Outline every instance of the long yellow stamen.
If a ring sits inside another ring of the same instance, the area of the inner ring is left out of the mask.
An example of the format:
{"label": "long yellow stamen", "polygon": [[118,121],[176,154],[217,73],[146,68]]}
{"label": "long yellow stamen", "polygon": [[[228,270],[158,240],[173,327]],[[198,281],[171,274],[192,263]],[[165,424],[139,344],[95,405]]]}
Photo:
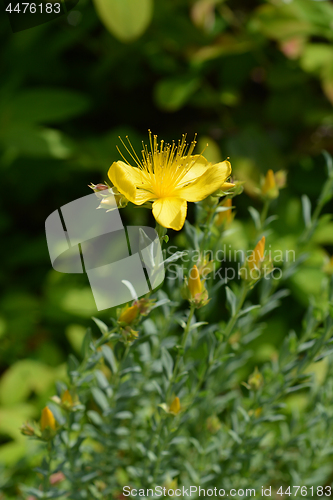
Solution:
{"label": "long yellow stamen", "polygon": [[[186,135],[183,134],[177,145],[175,143],[167,144],[162,139],[159,146],[157,136],[152,134],[149,129],[149,141],[150,149],[144,144],[141,152],[142,159],[139,158],[127,136],[126,138],[130,147],[128,147],[120,137],[120,139],[127,153],[141,171],[142,175],[142,183],[140,187],[148,191],[153,193],[160,198],[171,196],[176,188],[182,187],[186,185],[188,181],[183,181],[184,178],[202,156],[202,152],[196,159],[191,159],[193,151],[196,145],[196,133],[190,145],[186,144]],[[125,162],[128,163],[122,153],[117,148]]]}

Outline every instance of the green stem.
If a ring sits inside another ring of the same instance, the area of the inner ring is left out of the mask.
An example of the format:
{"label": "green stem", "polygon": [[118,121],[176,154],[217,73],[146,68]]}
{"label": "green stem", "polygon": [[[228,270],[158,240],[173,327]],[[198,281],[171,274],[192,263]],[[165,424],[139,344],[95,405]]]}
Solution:
{"label": "green stem", "polygon": [[331,193],[333,188],[333,177],[331,173],[329,177],[325,183],[321,192],[318,203],[315,209],[312,217],[310,226],[308,227],[300,238],[298,243],[305,243],[309,240],[313,233],[315,229],[320,215],[323,208],[328,202],[331,197]]}
{"label": "green stem", "polygon": [[194,314],[195,308],[195,306],[191,305],[190,313],[189,314],[183,336],[181,344],[177,355],[176,360],[171,378],[169,382],[167,391],[166,396],[166,402],[168,402],[168,400],[171,394],[173,384],[178,374],[179,366],[180,362],[183,358],[184,351],[190,329],[190,325]]}
{"label": "green stem", "polygon": [[205,245],[207,242],[208,236],[211,229],[212,224],[214,215],[215,215],[216,209],[219,202],[219,201],[218,197],[217,200],[214,204],[214,205],[209,208],[208,215],[202,240],[200,246],[202,251],[203,250],[204,250]]}
{"label": "green stem", "polygon": [[167,228],[164,227],[160,225],[160,224],[156,222],[156,224],[155,229],[158,235],[161,246],[163,245],[163,241],[165,241],[164,239],[167,233]]}
{"label": "green stem", "polygon": [[261,214],[260,220],[261,224],[261,229],[262,229],[267,217],[268,212],[270,204],[270,200],[265,200]]}
{"label": "green stem", "polygon": [[[191,305],[191,307],[185,328],[182,340],[177,356],[175,364],[173,370],[172,375],[169,381],[165,399],[167,404],[171,395],[174,382],[178,374],[179,369],[179,365],[183,357],[185,347],[190,329],[191,322],[195,311],[195,306]],[[169,428],[169,422],[167,425],[167,435],[162,438],[161,434],[163,430],[164,418],[161,416],[158,426],[154,434],[159,438],[159,440],[155,454],[157,458],[152,472],[152,481],[153,485],[158,473],[162,458],[161,452],[167,440]]]}
{"label": "green stem", "polygon": [[241,291],[237,306],[234,312],[234,313],[229,320],[229,321],[224,332],[225,337],[226,341],[230,336],[237,321],[238,317],[238,315],[244,303],[248,290],[248,286],[243,282],[242,284]]}
{"label": "green stem", "polygon": [[47,443],[47,450],[48,454],[47,463],[47,470],[48,472],[46,476],[44,476],[43,485],[43,499],[47,499],[49,495],[47,495],[50,485],[51,466],[53,447],[53,440],[52,440]]}

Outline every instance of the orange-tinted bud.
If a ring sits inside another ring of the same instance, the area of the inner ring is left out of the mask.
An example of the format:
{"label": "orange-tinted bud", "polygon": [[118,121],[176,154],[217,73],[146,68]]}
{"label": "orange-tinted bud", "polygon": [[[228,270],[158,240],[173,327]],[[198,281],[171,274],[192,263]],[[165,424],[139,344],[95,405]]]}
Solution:
{"label": "orange-tinted bud", "polygon": [[130,324],[135,320],[139,312],[139,308],[137,305],[133,305],[124,310],[120,315],[118,319],[119,322]]}
{"label": "orange-tinted bud", "polygon": [[263,236],[256,246],[248,260],[248,264],[250,269],[251,270],[255,268],[259,269],[262,261],[264,257],[265,245],[265,236]]}

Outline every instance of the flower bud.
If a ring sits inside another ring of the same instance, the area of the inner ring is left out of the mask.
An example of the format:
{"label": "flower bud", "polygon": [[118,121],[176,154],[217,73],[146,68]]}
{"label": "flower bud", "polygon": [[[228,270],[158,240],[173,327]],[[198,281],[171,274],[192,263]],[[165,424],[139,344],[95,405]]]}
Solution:
{"label": "flower bud", "polygon": [[105,184],[100,183],[96,185],[92,183],[88,186],[96,193],[96,196],[101,200],[100,204],[98,208],[103,208],[107,210],[113,210],[119,208],[123,208],[127,206],[128,202],[127,198],[121,193],[120,193],[116,187]]}
{"label": "flower bud", "polygon": [[71,395],[68,389],[66,389],[61,398],[61,402],[64,406],[68,407],[72,407],[73,405],[73,400]]}
{"label": "flower bud", "polygon": [[279,190],[285,187],[286,183],[286,171],[281,170],[275,173],[270,168],[267,172],[265,177],[262,182],[261,189],[261,194],[264,199],[272,200],[279,196]]}
{"label": "flower bud", "polygon": [[131,324],[137,317],[139,312],[139,308],[138,305],[134,304],[133,306],[128,307],[123,310],[118,319],[118,322],[122,323]]}
{"label": "flower bud", "polygon": [[143,298],[136,300],[133,305],[137,306],[139,310],[139,314],[142,315],[146,316],[145,315],[149,314],[150,310],[154,303],[155,303],[156,299],[148,299],[144,297]]}
{"label": "flower bud", "polygon": [[175,397],[171,404],[169,408],[169,412],[175,415],[177,415],[180,411],[181,409],[179,397]]}
{"label": "flower bud", "polygon": [[100,183],[96,185],[95,186],[92,182],[91,185],[88,186],[92,189],[93,189],[94,192],[97,192],[109,189],[109,186],[105,184]]}
{"label": "flower bud", "polygon": [[56,428],[56,422],[52,412],[48,407],[46,407],[42,410],[41,421],[40,423],[42,432],[47,429],[55,430]]}
{"label": "flower bud", "polygon": [[121,333],[123,337],[125,343],[129,344],[133,342],[138,338],[139,334],[139,332],[134,330],[129,326],[126,327],[121,329]]}
{"label": "flower bud", "polygon": [[261,265],[261,263],[264,257],[265,247],[265,236],[263,236],[259,242],[258,242],[253,251],[251,255],[248,259],[248,265],[250,269],[251,270],[257,268],[255,269],[260,269]]}
{"label": "flower bud", "polygon": [[202,284],[197,266],[195,265],[194,265],[191,270],[189,274],[188,288],[193,299],[199,294],[202,292]]}

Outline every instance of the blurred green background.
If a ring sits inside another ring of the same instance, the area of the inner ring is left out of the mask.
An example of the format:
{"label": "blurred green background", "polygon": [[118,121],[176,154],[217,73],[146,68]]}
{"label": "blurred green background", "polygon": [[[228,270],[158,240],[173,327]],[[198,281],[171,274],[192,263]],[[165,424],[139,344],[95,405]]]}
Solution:
{"label": "blurred green background", "polygon": [[[55,380],[64,376],[68,353],[77,351],[86,327],[92,325],[90,317],[97,314],[86,276],[60,274],[51,269],[44,231],[44,222],[48,215],[62,205],[91,192],[86,185],[105,181],[110,164],[119,158],[116,148],[119,136],[129,135],[138,151],[149,129],[165,140],[177,139],[184,132],[190,139],[198,132],[200,150],[209,142],[205,156],[215,161],[230,157],[235,177],[246,181],[244,194],[236,199],[238,236],[233,236],[233,244],[240,246],[251,241],[253,226],[248,210],[249,204],[260,209],[261,203],[254,194],[260,178],[269,169],[288,169],[288,186],[272,206],[281,218],[274,223],[270,240],[276,248],[292,248],[303,225],[300,197],[305,192],[314,204],[326,175],[322,149],[333,154],[333,5],[330,1],[300,0],[174,0],[170,1],[154,0],[80,0],[77,6],[65,16],[40,26],[13,34],[7,17],[3,14],[0,21],[2,54],[0,100],[0,230],[1,248],[0,289],[0,460],[5,466],[0,472],[0,489],[19,483],[27,472],[26,458],[33,450],[17,429],[26,418],[37,418],[49,395],[53,394]],[[333,224],[328,216],[316,232],[312,257],[289,283],[294,295],[287,300],[284,314],[272,313],[267,323],[264,349],[257,349],[259,361],[270,355],[289,327],[297,327],[310,297],[319,294],[322,275],[320,267],[326,253],[332,254]],[[121,213],[125,224],[154,224],[148,211],[126,209]],[[107,320],[111,311],[98,315]]]}

